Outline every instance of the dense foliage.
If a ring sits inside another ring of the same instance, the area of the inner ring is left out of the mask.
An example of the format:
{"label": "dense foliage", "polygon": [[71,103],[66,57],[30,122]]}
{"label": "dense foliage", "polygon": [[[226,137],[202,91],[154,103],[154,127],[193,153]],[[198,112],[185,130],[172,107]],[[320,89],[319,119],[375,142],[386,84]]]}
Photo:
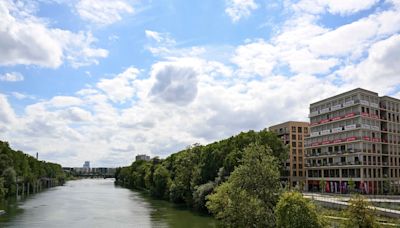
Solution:
{"label": "dense foliage", "polygon": [[349,227],[370,228],[379,227],[376,221],[375,216],[373,209],[371,209],[371,205],[363,196],[356,194],[349,201],[349,205],[346,210],[345,212],[346,216],[348,219],[345,224],[345,227]]}
{"label": "dense foliage", "polygon": [[[5,197],[14,195],[17,190],[16,182],[20,183],[20,185],[32,186],[29,191],[34,191],[33,185],[34,186],[38,185],[39,181],[43,178],[51,179],[58,183],[62,183],[64,180],[64,173],[61,166],[57,164],[39,161],[35,158],[20,151],[15,151],[10,148],[8,143],[0,141],[0,200]],[[22,192],[22,189],[18,190]]]}
{"label": "dense foliage", "polygon": [[[131,166],[118,168],[116,172],[116,183],[127,187],[149,191],[151,195],[177,203],[183,203],[198,210],[207,211],[206,204],[209,196],[216,188],[226,181],[235,168],[239,167],[247,160],[243,158],[245,148],[252,144],[268,146],[261,149],[267,151],[268,156],[268,160],[276,165],[282,164],[287,158],[287,149],[275,134],[266,130],[258,132],[251,131],[234,136],[227,139],[204,146],[196,144],[182,151],[171,155],[164,160],[156,159],[149,161],[139,161],[133,162]],[[275,172],[279,168],[274,168],[272,174],[274,179],[279,175]],[[277,182],[273,181],[271,188],[276,189]],[[271,204],[276,201],[274,196]]]}
{"label": "dense foliage", "polygon": [[311,201],[305,198],[298,192],[284,192],[281,196],[275,208],[276,222],[277,227],[286,228],[301,228],[305,227],[314,228],[320,228],[324,227],[323,218],[319,215],[315,206]]}
{"label": "dense foliage", "polygon": [[222,220],[225,226],[234,227],[274,227],[275,223],[274,208],[278,199],[280,190],[279,173],[277,159],[272,154],[271,149],[267,146],[256,144],[250,144],[244,151],[244,156],[243,161],[232,173],[226,182],[216,188],[215,192],[208,197],[207,207],[214,214],[216,218]]}

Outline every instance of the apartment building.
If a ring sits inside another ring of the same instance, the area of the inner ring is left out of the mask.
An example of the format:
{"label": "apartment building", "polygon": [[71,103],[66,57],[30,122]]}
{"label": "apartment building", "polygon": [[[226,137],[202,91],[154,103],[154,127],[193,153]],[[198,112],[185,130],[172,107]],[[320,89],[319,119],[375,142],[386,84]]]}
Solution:
{"label": "apartment building", "polygon": [[301,185],[304,185],[306,176],[304,164],[305,164],[304,157],[304,139],[309,136],[309,123],[303,122],[290,121],[269,127],[269,130],[275,132],[280,138],[284,144],[289,146],[289,157],[285,164],[283,172],[281,175],[281,180],[287,182],[289,186],[294,187],[302,183]]}
{"label": "apartment building", "polygon": [[347,193],[350,189],[349,182],[354,183],[355,190],[367,194],[379,194],[399,191],[400,169],[400,123],[399,119],[400,113],[400,100],[386,96],[380,97],[377,93],[359,88],[310,104],[310,135],[306,140],[306,163],[305,161],[307,181],[306,187],[310,191],[322,191],[333,193]]}

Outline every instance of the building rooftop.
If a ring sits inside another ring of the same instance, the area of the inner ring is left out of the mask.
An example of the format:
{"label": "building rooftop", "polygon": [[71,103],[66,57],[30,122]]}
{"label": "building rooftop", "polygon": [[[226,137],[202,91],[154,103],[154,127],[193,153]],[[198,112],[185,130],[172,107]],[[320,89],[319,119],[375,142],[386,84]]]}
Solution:
{"label": "building rooftop", "polygon": [[318,101],[310,104],[310,106],[315,105],[321,103],[323,103],[329,100],[331,100],[337,98],[346,94],[348,94],[356,92],[364,92],[369,93],[374,95],[379,96],[378,93],[368,90],[361,88],[357,88],[355,89],[338,94]]}

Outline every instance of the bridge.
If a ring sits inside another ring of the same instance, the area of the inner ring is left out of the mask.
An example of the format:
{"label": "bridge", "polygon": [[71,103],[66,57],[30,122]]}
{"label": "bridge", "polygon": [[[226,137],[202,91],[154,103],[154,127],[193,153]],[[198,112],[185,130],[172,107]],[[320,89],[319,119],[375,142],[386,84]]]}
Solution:
{"label": "bridge", "polygon": [[63,171],[70,174],[71,175],[76,177],[89,178],[114,178],[115,174],[116,168],[99,167],[97,168],[86,168],[76,167],[74,168],[70,167],[63,167]]}

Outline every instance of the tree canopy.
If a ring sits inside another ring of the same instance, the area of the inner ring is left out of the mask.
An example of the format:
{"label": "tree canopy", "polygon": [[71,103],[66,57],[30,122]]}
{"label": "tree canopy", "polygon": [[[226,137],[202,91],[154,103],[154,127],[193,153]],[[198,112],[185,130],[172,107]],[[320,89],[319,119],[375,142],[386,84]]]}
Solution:
{"label": "tree canopy", "polygon": [[38,160],[35,158],[20,151],[16,151],[10,148],[9,143],[0,141],[0,199],[14,194],[16,190],[16,181],[24,183],[29,183],[33,185],[38,179],[43,178],[53,178],[60,182],[64,182],[65,175],[62,169],[61,165]]}
{"label": "tree canopy", "polygon": [[[208,212],[206,205],[208,200],[207,196],[211,194],[215,188],[225,182],[234,170],[241,166],[247,160],[242,157],[246,154],[245,149],[251,145],[255,145],[264,146],[268,153],[271,161],[278,170],[281,164],[287,159],[288,151],[286,147],[275,134],[266,130],[258,132],[252,131],[241,133],[223,140],[206,145],[195,144],[179,152],[172,154],[164,159],[153,159],[150,161],[136,161],[127,167],[118,168],[116,172],[116,183],[131,188],[145,190],[155,197],[172,201],[172,202],[185,204],[190,207],[203,211]],[[260,178],[255,181],[266,181]],[[276,177],[275,172],[273,172],[274,178]],[[273,183],[274,189],[276,183]],[[277,200],[275,196],[274,202]]]}
{"label": "tree canopy", "polygon": [[301,193],[297,192],[284,192],[281,196],[275,208],[276,222],[277,227],[284,228],[301,228],[305,227],[314,228],[323,228],[323,221],[321,216],[319,215],[315,206],[311,201],[303,197]]}
{"label": "tree canopy", "polygon": [[346,227],[350,227],[369,228],[379,227],[375,219],[375,215],[374,211],[370,208],[371,204],[362,196],[358,194],[355,194],[349,201],[349,205],[346,210],[345,212],[346,216],[348,219],[345,224]]}
{"label": "tree canopy", "polygon": [[278,162],[276,157],[272,156],[272,150],[267,146],[256,144],[250,144],[244,151],[244,156],[241,163],[232,173],[226,182],[216,188],[215,192],[208,197],[207,208],[214,214],[216,218],[222,220],[225,225],[232,227],[274,227],[274,208],[278,198],[280,188]]}

